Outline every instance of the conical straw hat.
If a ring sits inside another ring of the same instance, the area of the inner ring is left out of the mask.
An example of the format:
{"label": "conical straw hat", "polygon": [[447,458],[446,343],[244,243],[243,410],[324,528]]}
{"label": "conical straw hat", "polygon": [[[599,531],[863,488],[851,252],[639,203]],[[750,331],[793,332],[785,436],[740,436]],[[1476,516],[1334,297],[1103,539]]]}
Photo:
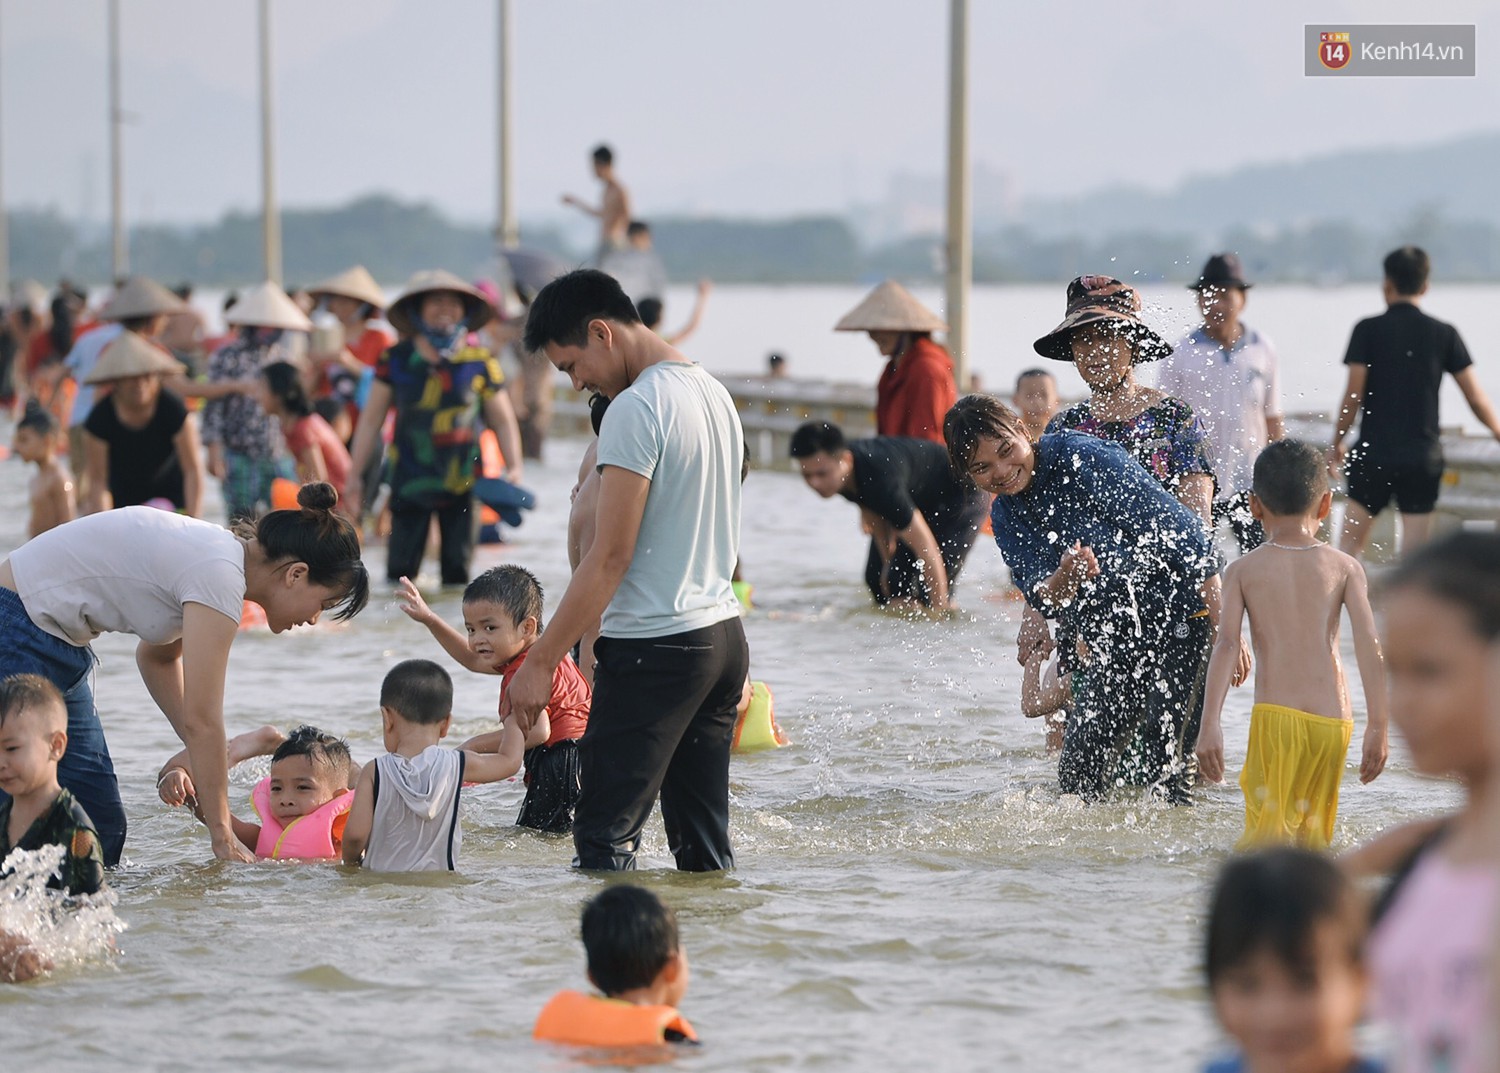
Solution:
{"label": "conical straw hat", "polygon": [[465,326],[472,332],[496,317],[496,309],[475,287],[453,274],[443,270],[422,270],[413,275],[400,294],[391,304],[387,312],[387,321],[403,335],[412,335],[416,333],[418,306],[422,296],[433,292],[448,291],[461,295],[465,309]]}
{"label": "conical straw hat", "polygon": [[96,365],[84,379],[85,384],[95,384],[130,377],[156,373],[170,375],[186,373],[186,367],[177,361],[164,349],[132,331],[123,331],[119,337],[104,348]]}
{"label": "conical straw hat", "polygon": [[309,332],[313,329],[311,321],[283,290],[275,282],[267,281],[243,291],[240,297],[226,312],[224,318],[228,325],[274,328]]}
{"label": "conical straw hat", "polygon": [[887,280],[879,285],[860,303],[837,323],[835,331],[946,331],[947,324],[895,281]]}
{"label": "conical straw hat", "polygon": [[117,290],[105,306],[100,315],[103,320],[116,321],[181,312],[190,308],[182,299],[154,281],[145,277],[132,277]]}
{"label": "conical straw hat", "polygon": [[372,276],[362,265],[356,265],[330,278],[308,287],[308,293],[314,296],[331,295],[350,298],[365,303],[378,309],[384,309],[386,302],[384,293]]}

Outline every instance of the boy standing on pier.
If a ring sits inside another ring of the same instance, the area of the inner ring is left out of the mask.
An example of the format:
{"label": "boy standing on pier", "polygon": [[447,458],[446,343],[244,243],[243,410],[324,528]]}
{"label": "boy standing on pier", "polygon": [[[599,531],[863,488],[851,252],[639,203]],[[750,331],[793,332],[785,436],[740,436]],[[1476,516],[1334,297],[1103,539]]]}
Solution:
{"label": "boy standing on pier", "polygon": [[1431,265],[1426,251],[1406,245],[1385,257],[1383,291],[1388,308],[1384,314],[1358,322],[1351,336],[1344,361],[1350,371],[1329,457],[1331,468],[1345,464],[1344,441],[1357,415],[1362,414],[1358,441],[1347,457],[1347,503],[1339,549],[1358,558],[1367,546],[1373,521],[1394,498],[1401,520],[1401,552],[1409,552],[1429,540],[1444,464],[1439,431],[1439,391],[1444,373],[1452,374],[1476,419],[1500,440],[1500,421],[1472,368],[1472,358],[1455,328],[1420,311],[1419,304],[1427,289]]}

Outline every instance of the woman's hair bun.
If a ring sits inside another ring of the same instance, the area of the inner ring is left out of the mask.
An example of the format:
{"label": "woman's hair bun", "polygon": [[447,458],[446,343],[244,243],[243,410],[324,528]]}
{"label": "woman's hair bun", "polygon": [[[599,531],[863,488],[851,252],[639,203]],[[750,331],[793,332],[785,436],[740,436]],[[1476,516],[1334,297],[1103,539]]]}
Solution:
{"label": "woman's hair bun", "polygon": [[301,485],[297,495],[297,502],[303,509],[315,511],[332,511],[338,500],[337,490],[329,482],[311,482]]}

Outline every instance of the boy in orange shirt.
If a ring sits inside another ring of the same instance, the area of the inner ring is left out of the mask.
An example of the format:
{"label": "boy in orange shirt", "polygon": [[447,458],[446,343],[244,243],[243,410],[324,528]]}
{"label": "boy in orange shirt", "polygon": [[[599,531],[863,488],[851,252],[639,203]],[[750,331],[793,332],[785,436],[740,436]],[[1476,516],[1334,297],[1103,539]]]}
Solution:
{"label": "boy in orange shirt", "polygon": [[[453,659],[474,673],[502,675],[498,715],[502,721],[510,714],[508,687],[542,632],[543,590],[534,575],[523,567],[506,564],[486,571],[467,585],[463,597],[463,615],[467,637],[429,608],[410,578],[400,578],[401,609],[414,620],[424,625]],[[525,769],[527,792],[516,825],[551,833],[570,833],[580,788],[578,742],[587,726],[592,691],[570,656],[560,662],[554,674],[546,718],[538,721],[526,738]],[[503,729],[470,738],[462,747],[479,753],[499,750]]]}

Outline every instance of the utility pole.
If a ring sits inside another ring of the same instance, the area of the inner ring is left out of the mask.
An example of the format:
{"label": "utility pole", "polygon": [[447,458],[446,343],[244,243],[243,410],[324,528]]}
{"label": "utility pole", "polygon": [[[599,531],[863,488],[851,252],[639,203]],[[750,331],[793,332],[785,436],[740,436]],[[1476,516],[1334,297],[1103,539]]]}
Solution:
{"label": "utility pole", "polygon": [[113,280],[121,280],[129,274],[129,259],[124,217],[122,165],[122,126],[124,117],[121,105],[120,70],[119,0],[108,0],[108,74],[111,180],[112,272]]}
{"label": "utility pole", "polygon": [[282,281],[282,255],[280,222],[276,194],[274,154],[274,134],[272,100],[271,21],[270,0],[259,0],[261,142],[263,211],[263,254],[265,278],[280,285]]}
{"label": "utility pole", "polygon": [[497,208],[496,235],[502,249],[514,248],[519,242],[519,231],[515,211],[513,193],[514,170],[512,148],[512,135],[514,114],[512,87],[512,50],[513,24],[510,0],[498,0],[498,94],[497,109],[498,115]]}
{"label": "utility pole", "polygon": [[967,106],[968,32],[968,0],[951,0],[950,29],[950,59],[946,266],[946,317],[949,327],[947,342],[954,364],[957,385],[960,395],[967,391],[969,380],[969,295],[972,275],[971,194]]}

